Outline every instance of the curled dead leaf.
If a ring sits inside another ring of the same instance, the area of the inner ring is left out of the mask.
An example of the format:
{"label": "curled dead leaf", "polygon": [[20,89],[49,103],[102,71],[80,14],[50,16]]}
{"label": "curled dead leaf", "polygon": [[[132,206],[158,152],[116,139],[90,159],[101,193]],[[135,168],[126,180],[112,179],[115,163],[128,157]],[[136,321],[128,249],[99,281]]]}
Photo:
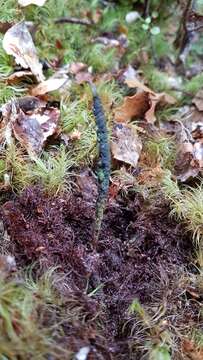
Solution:
{"label": "curled dead leaf", "polygon": [[6,80],[8,84],[15,84],[20,82],[24,79],[28,78],[33,77],[33,75],[31,71],[27,70],[22,70],[24,71],[19,71],[15,72],[8,76]]}
{"label": "curled dead leaf", "polygon": [[4,130],[4,137],[11,141],[7,134],[12,137],[16,138],[25,149],[31,154],[36,154],[40,152],[43,148],[48,137],[56,133],[58,128],[60,116],[60,110],[52,106],[48,106],[46,102],[42,101],[37,98],[31,97],[28,96],[20,99],[19,101],[12,101],[4,105],[2,109],[3,120],[2,123],[2,130]]}
{"label": "curled dead leaf", "polygon": [[119,122],[126,122],[130,121],[134,117],[144,117],[147,122],[153,124],[156,120],[155,111],[157,104],[164,105],[170,104],[171,105],[175,104],[176,99],[169,95],[164,93],[156,93],[150,89],[138,80],[136,79],[128,79],[124,82],[130,87],[134,87],[138,88],[139,92],[132,96],[128,96],[124,98],[124,101],[122,105],[116,109],[115,116],[115,120]]}
{"label": "curled dead leaf", "polygon": [[70,72],[75,75],[79,72],[84,71],[86,69],[87,69],[88,66],[86,64],[79,62],[74,62],[76,63],[71,63],[69,69]]}
{"label": "curled dead leaf", "polygon": [[113,156],[114,159],[121,161],[130,165],[134,167],[136,167],[142,148],[142,144],[140,139],[137,134],[137,132],[134,126],[121,123],[115,125],[113,129],[113,135],[111,143],[111,149]]}
{"label": "curled dead leaf", "polygon": [[183,353],[187,355],[190,360],[203,360],[203,348],[198,348],[197,343],[196,345],[194,341],[188,339],[184,339],[182,342],[182,349]]}
{"label": "curled dead leaf", "polygon": [[130,121],[133,117],[143,117],[147,110],[150,108],[149,101],[148,93],[144,92],[142,92],[136,94],[132,96],[128,96],[124,98],[124,102],[123,103],[120,107],[116,108],[115,115],[115,121],[120,122],[126,122]]}
{"label": "curled dead leaf", "polygon": [[42,64],[40,64],[35,46],[33,42],[32,37],[25,23],[26,22],[20,22],[10,28],[5,34],[3,40],[3,47],[7,54],[14,56],[16,63],[20,65],[25,69],[30,68],[31,72],[35,75],[38,81],[44,81],[44,76],[42,70]]}
{"label": "curled dead leaf", "polygon": [[127,87],[134,88],[139,88],[140,90],[154,94],[156,93],[153,91],[136,78],[130,79],[127,78],[125,81],[125,83],[129,86]]}
{"label": "curled dead leaf", "polygon": [[203,90],[199,90],[195,96],[192,101],[193,103],[199,111],[203,111]]}
{"label": "curled dead leaf", "polygon": [[31,90],[31,95],[34,96],[38,96],[43,95],[49,92],[51,92],[57,90],[62,87],[67,83],[68,79],[68,77],[67,76],[61,77],[58,78],[53,76],[46,80],[42,82]]}
{"label": "curled dead leaf", "polygon": [[78,72],[75,77],[75,80],[77,84],[81,84],[85,82],[91,82],[93,81],[93,77],[91,73],[87,71],[80,71],[82,72]]}

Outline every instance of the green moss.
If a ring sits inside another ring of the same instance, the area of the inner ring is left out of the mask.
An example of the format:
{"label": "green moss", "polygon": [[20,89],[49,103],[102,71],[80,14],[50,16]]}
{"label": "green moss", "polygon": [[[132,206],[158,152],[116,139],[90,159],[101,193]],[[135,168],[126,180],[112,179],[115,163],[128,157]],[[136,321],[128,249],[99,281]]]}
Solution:
{"label": "green moss", "polygon": [[17,11],[16,2],[15,0],[0,0],[0,16],[1,22],[11,22],[15,20],[17,15]]}
{"label": "green moss", "polygon": [[73,158],[70,154],[66,152],[64,147],[61,147],[59,151],[55,156],[51,155],[47,152],[44,152],[42,158],[36,158],[33,165],[31,169],[31,178],[34,183],[41,183],[44,189],[50,194],[56,194],[59,192],[70,190],[71,185],[70,178],[70,168],[74,165]]}
{"label": "green moss", "polygon": [[62,127],[65,133],[67,133],[71,138],[75,131],[78,134],[75,139],[72,140],[72,144],[70,145],[71,151],[73,155],[74,161],[76,166],[92,163],[97,154],[96,147],[96,135],[95,122],[93,114],[91,108],[91,104],[89,104],[89,93],[87,98],[83,100],[67,101],[62,104]]}
{"label": "green moss", "polygon": [[[170,55],[168,54],[173,54],[172,44],[167,40],[165,35],[161,30],[161,33],[157,35],[152,37],[153,41],[153,45],[154,49],[155,52],[157,57],[160,58],[166,56]],[[166,24],[165,25],[166,27]]]}
{"label": "green moss", "polygon": [[0,39],[0,77],[7,76],[13,71],[12,63],[11,58],[9,55],[8,56],[2,46],[2,39]]}
{"label": "green moss", "polygon": [[169,78],[167,74],[156,69],[154,66],[150,65],[147,65],[142,67],[143,73],[144,73],[146,78],[148,81],[149,87],[153,90],[157,92],[162,92],[166,91],[171,88],[171,84],[169,80]]}
{"label": "green moss", "polygon": [[1,106],[13,98],[19,97],[24,95],[25,93],[25,88],[22,86],[10,86],[6,84],[5,83],[5,82],[0,81],[0,106]]}
{"label": "green moss", "polygon": [[110,110],[113,104],[115,106],[122,102],[123,96],[123,91],[121,87],[117,84],[115,80],[110,80],[112,81],[102,81],[98,82],[97,86],[97,90],[99,95],[101,98],[102,103],[106,111],[109,113],[109,109]]}
{"label": "green moss", "polygon": [[186,225],[186,230],[193,234],[193,238],[197,245],[200,245],[202,248],[203,232],[203,183],[196,187],[197,188],[185,187],[184,189],[180,190],[176,182],[171,179],[169,174],[165,176],[163,183],[163,190],[166,197],[170,200],[172,209],[170,214],[174,216],[179,220],[183,221]]}
{"label": "green moss", "polygon": [[24,155],[21,149],[16,147],[15,144],[11,144],[11,145],[7,147],[5,154],[4,160],[6,165],[4,176],[6,175],[9,177],[9,181],[11,186],[15,191],[19,191],[30,185],[32,181],[30,170],[31,168],[31,164],[29,161],[28,157]]}
{"label": "green moss", "polygon": [[88,47],[84,54],[82,58],[83,61],[93,68],[94,71],[97,72],[101,73],[111,69],[115,66],[116,56],[115,58],[116,52],[115,48],[110,49],[106,49],[104,45],[100,44],[96,44],[89,47]]}
{"label": "green moss", "polygon": [[201,73],[194,77],[190,80],[185,83],[183,87],[183,90],[186,92],[190,93],[191,95],[195,95],[203,86],[203,73]]}
{"label": "green moss", "polygon": [[174,166],[176,157],[176,145],[174,139],[169,137],[162,137],[161,135],[147,141],[145,145],[147,154],[152,160],[152,162],[159,163],[163,169],[167,169],[172,170]]}
{"label": "green moss", "polygon": [[[31,283],[30,279],[12,280],[0,278],[0,314],[1,318],[0,331],[0,355],[2,359],[6,358],[10,360],[25,359],[38,359],[43,360],[47,359],[48,354],[57,359],[65,358],[69,359],[71,355],[69,351],[56,343],[55,338],[55,331],[52,325],[56,325],[57,317],[53,315],[55,310],[59,303],[56,296],[52,283],[52,279],[53,271],[51,270],[40,278]],[[45,326],[45,320],[48,316],[50,320],[49,325]]]}

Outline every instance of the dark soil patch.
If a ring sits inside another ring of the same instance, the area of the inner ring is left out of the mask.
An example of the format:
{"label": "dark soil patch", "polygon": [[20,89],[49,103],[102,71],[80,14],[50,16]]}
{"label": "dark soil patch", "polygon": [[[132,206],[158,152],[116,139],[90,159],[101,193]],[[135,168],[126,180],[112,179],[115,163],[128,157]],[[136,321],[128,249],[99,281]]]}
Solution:
{"label": "dark soil patch", "polygon": [[[17,262],[20,266],[29,264],[34,261],[39,261],[41,269],[55,265],[66,274],[65,279],[67,302],[69,293],[81,309],[86,318],[71,325],[63,326],[70,347],[75,351],[79,350],[82,345],[90,345],[92,350],[89,359],[131,359],[140,359],[142,355],[131,355],[131,348],[135,340],[132,330],[134,324],[128,312],[129,306],[135,298],[148,307],[163,303],[167,304],[167,313],[174,314],[182,310],[177,308],[177,298],[181,301],[182,286],[178,287],[179,275],[188,262],[190,255],[190,243],[184,234],[181,227],[170,218],[167,204],[161,199],[151,205],[138,196],[131,199],[122,199],[119,195],[116,200],[111,201],[106,211],[97,253],[92,248],[92,239],[95,210],[95,194],[89,197],[76,192],[68,196],[51,198],[44,194],[40,187],[26,189],[16,200],[6,202],[2,208],[2,215],[5,226],[11,238],[10,252],[14,254]],[[190,316],[192,321],[196,315],[193,306],[193,311],[185,311],[184,316]],[[94,296],[88,296],[93,290],[99,287]]]}

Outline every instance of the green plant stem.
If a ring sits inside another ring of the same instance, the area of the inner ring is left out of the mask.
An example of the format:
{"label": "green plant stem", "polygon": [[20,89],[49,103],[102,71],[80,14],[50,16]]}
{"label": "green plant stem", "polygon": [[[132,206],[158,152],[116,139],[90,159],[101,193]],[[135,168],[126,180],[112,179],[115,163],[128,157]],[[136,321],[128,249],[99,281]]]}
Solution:
{"label": "green plant stem", "polygon": [[111,161],[110,156],[110,147],[107,128],[106,121],[102,104],[100,99],[97,93],[95,86],[91,85],[93,94],[93,110],[96,121],[97,129],[97,140],[99,147],[99,153],[98,176],[98,195],[96,209],[96,215],[94,231],[94,246],[97,246],[98,241],[102,222],[107,200],[108,194],[109,185],[110,177]]}

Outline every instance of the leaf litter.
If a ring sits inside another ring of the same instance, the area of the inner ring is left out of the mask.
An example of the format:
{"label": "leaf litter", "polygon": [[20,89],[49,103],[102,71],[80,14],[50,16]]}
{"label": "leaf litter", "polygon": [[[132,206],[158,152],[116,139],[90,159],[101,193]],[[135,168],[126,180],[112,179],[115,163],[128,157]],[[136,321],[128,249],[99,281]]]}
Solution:
{"label": "leaf litter", "polygon": [[12,139],[6,138],[6,134],[10,133],[13,138],[19,141],[22,147],[25,148],[30,155],[34,155],[41,152],[48,138],[57,132],[59,127],[60,111],[58,108],[50,106],[45,102],[36,97],[27,96],[18,100],[9,102],[2,107],[1,139],[1,141],[7,140],[8,144],[12,142]]}
{"label": "leaf litter", "polygon": [[5,34],[3,40],[3,47],[7,54],[14,56],[16,63],[20,65],[24,69],[29,68],[36,77],[36,79],[40,82],[44,80],[44,76],[42,70],[42,65],[39,61],[37,54],[37,52],[30,33],[24,21],[16,24],[10,28]]}
{"label": "leaf litter", "polygon": [[134,88],[138,88],[139,92],[132,96],[128,96],[124,98],[124,102],[120,107],[115,110],[115,121],[128,122],[134,118],[140,118],[144,117],[145,120],[149,123],[155,123],[156,119],[155,114],[155,110],[158,104],[162,105],[173,105],[177,102],[173,97],[163,93],[158,94],[151,90],[146,86],[139,81],[135,79],[129,79],[131,80],[126,79],[125,82],[128,86]]}
{"label": "leaf litter", "polygon": [[[51,76],[45,78],[32,37],[25,22],[10,24],[3,40],[3,47],[6,53],[13,56],[20,69],[7,77],[7,84],[26,84],[26,96],[5,101],[1,108],[0,142],[3,149],[14,142],[27,153],[30,159],[37,158],[45,148],[51,154],[57,150],[47,146],[50,139],[59,145],[62,140],[67,150],[78,150],[73,144],[81,143],[88,128],[79,131],[73,124],[67,135],[61,128],[60,98],[75,101],[79,93],[89,113],[92,105],[86,86],[94,81],[98,83],[114,81],[125,91],[126,84],[131,96],[123,95],[123,102],[120,106],[116,100],[107,101],[106,111],[111,140],[113,166],[108,202],[104,214],[99,243],[96,251],[92,246],[99,179],[101,174],[97,175],[95,159],[91,160],[91,169],[86,167],[86,163],[76,164],[72,176],[74,185],[70,193],[65,192],[52,196],[39,185],[28,187],[18,194],[11,193],[11,186],[3,187],[2,202],[0,216],[9,238],[6,250],[10,255],[0,257],[0,270],[5,266],[6,270],[1,272],[8,276],[18,268],[28,266],[35,261],[39,265],[35,275],[55,266],[64,274],[64,279],[55,286],[65,297],[67,302],[73,300],[71,311],[74,322],[63,320],[63,341],[76,359],[153,359],[162,358],[178,360],[201,358],[202,352],[193,341],[188,339],[188,328],[199,329],[200,322],[201,294],[190,283],[196,273],[191,263],[194,250],[190,234],[185,232],[184,224],[178,222],[170,216],[170,204],[163,196],[161,185],[165,172],[163,155],[170,151],[169,140],[173,139],[176,148],[175,163],[170,168],[173,178],[184,183],[202,174],[203,162],[202,129],[202,90],[198,91],[186,113],[183,107],[173,116],[167,116],[166,121],[160,121],[159,111],[179,105],[178,99],[163,91],[155,91],[146,85],[145,72],[138,67],[150,61],[148,51],[143,48],[131,63],[123,67],[123,60],[132,44],[128,32],[140,22],[148,21],[149,36],[156,36],[157,26],[150,27],[151,18],[144,19],[140,12],[149,2],[138,6],[138,11],[129,11],[125,17],[127,27],[117,18],[111,32],[99,28],[105,15],[101,9],[82,11],[81,16],[88,19],[63,17],[56,20],[54,24],[88,25],[87,36],[91,33],[93,25],[98,24],[99,33],[94,29],[92,38],[87,45],[101,43],[104,57],[110,48],[116,48],[115,66],[105,73],[99,74],[92,70],[91,61],[80,59],[61,66],[64,49],[63,40],[56,40],[59,57],[50,61]],[[197,22],[201,28],[202,19],[190,12],[187,18],[186,32],[194,31]],[[33,4],[42,7],[46,1],[18,0],[19,5],[23,7]],[[159,58],[160,64],[155,64],[159,69],[168,68],[168,59]],[[90,119],[88,126],[92,125],[91,115],[83,112],[80,121]],[[185,65],[187,45],[179,55]],[[174,65],[170,63],[174,79],[180,77]],[[74,312],[77,307],[81,310],[79,318],[74,318]],[[100,90],[102,100],[107,95]],[[72,121],[72,114],[68,113],[67,119]],[[183,83],[174,81],[177,87]],[[56,359],[48,354],[46,358]]]}
{"label": "leaf litter", "polygon": [[32,4],[39,6],[43,6],[45,4],[46,0],[18,0],[19,5],[24,6],[22,7],[27,6],[29,5]]}

